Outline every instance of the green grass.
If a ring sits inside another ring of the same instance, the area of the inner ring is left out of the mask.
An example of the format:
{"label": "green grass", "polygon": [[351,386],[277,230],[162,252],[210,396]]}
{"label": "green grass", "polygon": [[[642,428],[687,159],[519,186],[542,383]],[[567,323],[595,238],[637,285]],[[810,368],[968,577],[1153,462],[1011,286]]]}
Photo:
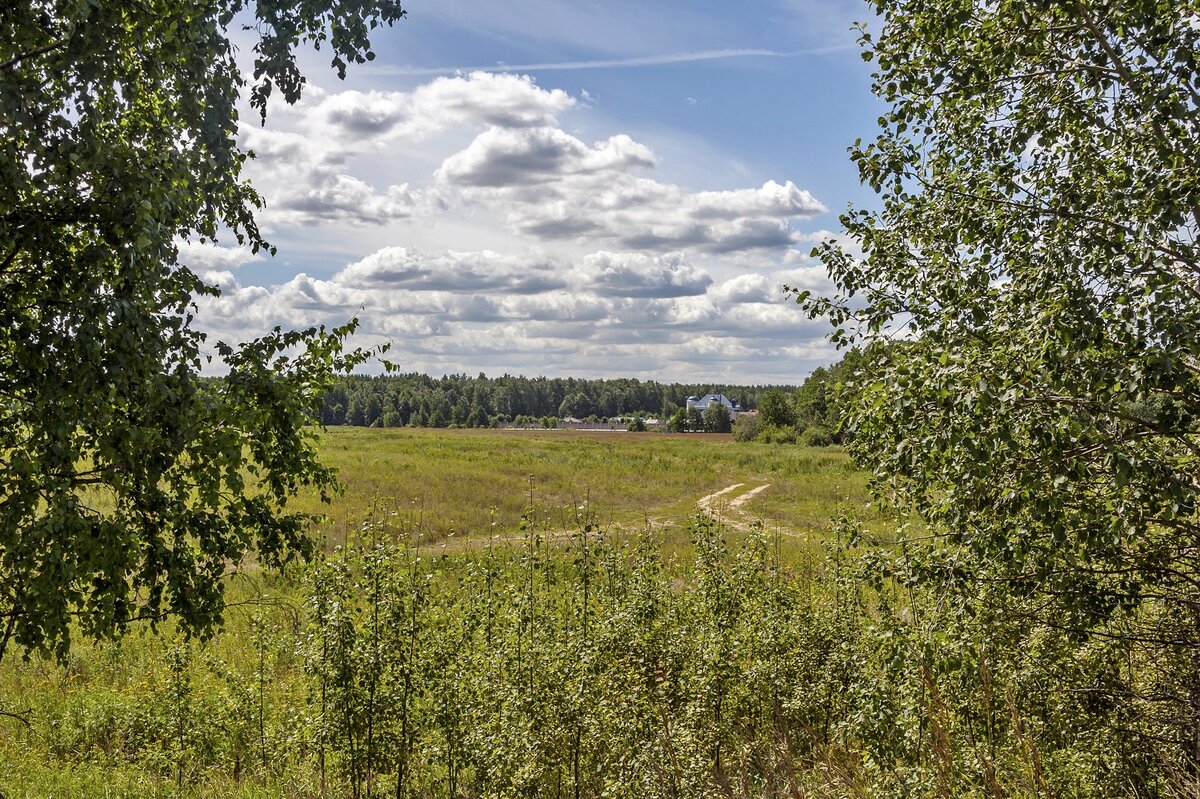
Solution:
{"label": "green grass", "polygon": [[696,500],[736,483],[745,484],[726,499],[766,483],[770,486],[743,506],[749,518],[759,517],[768,526],[809,533],[825,530],[830,519],[845,508],[862,508],[867,501],[864,478],[841,450],[733,442],[729,436],[517,431],[330,428],[321,448],[327,462],[339,469],[347,490],[328,507],[309,497],[303,498],[297,507],[330,517],[321,535],[338,544],[376,510],[395,511],[421,527],[423,541],[510,534],[517,531],[532,498],[541,527],[571,529],[574,509],[587,500],[598,519],[608,527],[635,529],[647,523],[673,528],[696,511]]}
{"label": "green grass", "polygon": [[[301,497],[297,509],[326,514],[328,522],[313,531],[328,549],[353,538],[366,519],[385,517],[401,535],[419,534],[423,549],[445,556],[450,573],[484,542],[498,538],[516,544],[532,496],[536,528],[558,547],[577,526],[575,510],[585,502],[607,534],[620,537],[651,527],[660,535],[670,555],[686,561],[691,552],[685,528],[700,498],[741,482],[722,499],[734,499],[761,485],[769,486],[736,510],[726,511],[731,539],[745,534],[756,522],[776,537],[780,555],[803,572],[817,567],[820,545],[833,518],[844,510],[862,512],[866,502],[865,480],[842,451],[734,442],[727,436],[606,433],[341,428],[328,430],[321,444],[324,459],[339,470],[347,490],[326,507],[311,496]],[[66,666],[13,655],[0,665],[0,710],[29,711],[30,730],[11,718],[0,718],[0,798],[175,796],[177,776],[172,753],[170,653],[180,642],[168,623],[157,636],[140,627],[117,644],[77,645]],[[279,640],[293,641],[299,632],[292,629],[303,596],[296,583],[249,568],[231,583],[226,628],[209,643],[192,647],[194,712],[221,719],[218,729],[256,729],[245,717],[258,665],[251,618],[270,624]],[[294,767],[272,770],[266,778],[248,762],[243,780],[231,776],[230,768],[184,774],[186,796],[315,796],[312,765],[299,755]],[[285,715],[303,707],[306,688],[301,662],[289,644],[266,654],[265,706],[274,710],[266,725],[277,737],[298,726]],[[292,751],[301,743],[272,739],[272,752]],[[188,747],[221,746],[221,741],[188,740]],[[217,673],[241,675],[231,681],[214,679]]]}

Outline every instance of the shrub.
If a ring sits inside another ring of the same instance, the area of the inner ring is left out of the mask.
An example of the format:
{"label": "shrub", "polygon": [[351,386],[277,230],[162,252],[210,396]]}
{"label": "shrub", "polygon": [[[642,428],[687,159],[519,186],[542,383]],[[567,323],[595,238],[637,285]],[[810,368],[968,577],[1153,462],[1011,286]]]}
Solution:
{"label": "shrub", "polygon": [[798,440],[801,445],[815,447],[823,447],[832,445],[834,441],[833,433],[826,427],[822,425],[814,425],[805,429],[800,435]]}
{"label": "shrub", "polygon": [[737,418],[733,424],[732,431],[734,440],[739,441],[747,441],[754,440],[759,435],[760,429],[759,419],[757,415],[742,415]]}
{"label": "shrub", "polygon": [[783,444],[796,444],[798,437],[798,432],[794,426],[786,425],[782,426],[765,423],[760,423],[760,428],[759,439],[768,443]]}

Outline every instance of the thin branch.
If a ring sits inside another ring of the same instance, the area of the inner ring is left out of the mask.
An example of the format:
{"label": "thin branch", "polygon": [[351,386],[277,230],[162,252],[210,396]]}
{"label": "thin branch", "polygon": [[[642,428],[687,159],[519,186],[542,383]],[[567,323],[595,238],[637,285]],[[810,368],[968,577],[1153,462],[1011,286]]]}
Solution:
{"label": "thin branch", "polygon": [[23,725],[32,732],[33,727],[29,717],[33,711],[28,710],[17,712],[12,712],[0,709],[0,717],[9,718],[17,721]]}
{"label": "thin branch", "polygon": [[16,55],[6,61],[0,63],[0,70],[9,70],[23,61],[52,51],[61,48],[67,43],[67,39],[60,39],[51,43]]}

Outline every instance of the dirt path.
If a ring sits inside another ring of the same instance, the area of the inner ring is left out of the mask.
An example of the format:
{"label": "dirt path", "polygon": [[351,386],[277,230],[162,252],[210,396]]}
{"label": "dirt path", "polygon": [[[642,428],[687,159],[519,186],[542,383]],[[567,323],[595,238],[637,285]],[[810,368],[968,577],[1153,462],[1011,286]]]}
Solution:
{"label": "dirt path", "polygon": [[[746,483],[736,483],[697,499],[696,507],[706,512],[717,515],[723,523],[736,530],[746,532],[752,528],[753,518],[745,506],[760,493],[771,487],[772,483],[765,483],[735,496],[729,496],[743,487]],[[484,537],[466,537],[437,540],[422,545],[432,550],[457,550],[493,544],[512,544],[525,540],[524,534],[507,533],[503,535]],[[568,529],[546,529],[537,531],[539,536],[548,541],[565,540],[574,535],[576,531]],[[669,519],[647,519],[654,524],[666,524]],[[788,537],[800,537],[793,533],[785,532]]]}
{"label": "dirt path", "polygon": [[761,492],[770,487],[771,483],[768,483],[757,487],[731,500],[730,505],[730,509],[740,511],[747,502]]}
{"label": "dirt path", "polygon": [[735,490],[744,485],[743,483],[737,483],[718,491],[700,498],[695,504],[703,510],[711,510],[713,505],[718,498]]}
{"label": "dirt path", "polygon": [[706,512],[716,514],[725,525],[742,532],[748,532],[753,526],[753,520],[750,513],[745,507],[750,500],[771,486],[771,483],[765,483],[727,499],[721,499],[743,487],[745,483],[736,483],[704,497],[697,501],[697,507]]}

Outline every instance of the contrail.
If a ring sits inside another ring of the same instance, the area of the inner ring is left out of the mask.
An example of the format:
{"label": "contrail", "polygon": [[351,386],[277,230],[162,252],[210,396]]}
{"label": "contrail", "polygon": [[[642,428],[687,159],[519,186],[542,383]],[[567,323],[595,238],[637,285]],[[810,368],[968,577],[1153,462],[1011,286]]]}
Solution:
{"label": "contrail", "polygon": [[423,67],[407,66],[363,65],[360,70],[383,75],[410,76],[438,75],[459,72],[494,72],[551,71],[627,68],[665,65],[746,57],[769,58],[783,58],[830,53],[856,48],[855,44],[844,44],[819,48],[791,51],[779,51],[767,49],[722,49],[615,59],[589,60],[516,64],[501,64],[465,66]]}

